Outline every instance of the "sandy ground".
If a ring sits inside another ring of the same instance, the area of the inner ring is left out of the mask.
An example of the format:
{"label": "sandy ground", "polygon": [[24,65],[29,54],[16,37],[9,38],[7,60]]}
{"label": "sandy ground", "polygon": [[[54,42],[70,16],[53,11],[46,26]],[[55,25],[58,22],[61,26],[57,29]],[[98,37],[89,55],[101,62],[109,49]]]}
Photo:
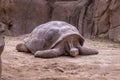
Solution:
{"label": "sandy ground", "polygon": [[86,40],[85,45],[86,46],[94,48],[99,50],[99,54],[98,55],[86,56],[79,56],[75,58],[73,58],[65,56],[56,58],[48,59],[36,58],[32,55],[23,53],[21,52],[17,52],[15,49],[16,44],[21,43],[24,37],[25,36],[21,36],[19,37],[6,37],[6,46],[2,55],[3,67],[3,69],[2,80],[120,80],[120,45],[119,43],[115,43],[111,41],[107,40],[99,39],[90,40]]}

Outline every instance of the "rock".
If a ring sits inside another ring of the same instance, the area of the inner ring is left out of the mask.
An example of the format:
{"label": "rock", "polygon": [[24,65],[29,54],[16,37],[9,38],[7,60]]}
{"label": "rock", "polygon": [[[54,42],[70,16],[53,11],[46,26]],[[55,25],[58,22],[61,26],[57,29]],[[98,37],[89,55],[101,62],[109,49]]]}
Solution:
{"label": "rock", "polygon": [[120,21],[119,23],[120,19],[120,11],[119,9],[120,5],[120,1],[118,0],[96,0],[95,3],[94,8],[95,8],[94,12],[94,16],[95,20],[94,18],[95,25],[94,25],[96,32],[95,30],[95,34],[99,36],[99,35],[103,34],[101,35],[104,35],[109,38],[115,41],[119,42],[120,40],[120,35],[119,31],[120,33],[120,27],[119,29]]}
{"label": "rock", "polygon": [[28,33],[30,33],[37,25],[47,22],[49,18],[49,8],[46,1],[44,0],[28,0],[30,1],[26,0],[1,0],[0,5],[1,5],[0,8],[1,12],[0,13],[0,18],[2,21],[3,22],[9,27],[7,27],[8,31],[7,29],[8,32],[5,32],[9,35],[14,35],[14,36],[23,34]]}
{"label": "rock", "polygon": [[80,0],[78,1],[65,1],[57,2],[54,4],[54,8],[52,16],[52,20],[58,20],[65,21],[77,27],[77,28],[82,35],[83,33],[83,36],[88,37],[90,37],[92,32],[90,32],[94,30],[92,30],[93,24],[93,20],[91,20],[92,18],[92,14],[89,12],[92,10],[88,9],[90,10],[86,10],[92,6],[88,7],[88,6],[92,4],[91,3],[90,0],[89,1],[87,0]]}
{"label": "rock", "polygon": [[[81,7],[83,8],[80,8],[81,10],[79,14],[80,15],[79,18],[79,26],[77,26],[82,28],[79,28],[79,32],[81,29],[82,35],[86,38],[93,38],[91,37],[95,36],[94,31],[94,20],[93,15],[94,11],[93,13],[94,1],[92,0],[81,0],[79,1],[83,1],[79,3],[79,7]],[[81,3],[81,6],[80,5]]]}
{"label": "rock", "polygon": [[120,42],[120,26],[115,27],[117,28],[110,29],[109,34],[109,38],[114,41],[116,42]]}
{"label": "rock", "polygon": [[[95,35],[99,35],[98,36],[102,34],[102,35],[107,33],[110,27],[109,16],[109,9],[108,9],[110,4],[110,0],[104,0],[106,1],[100,0],[96,0],[94,6],[94,25],[95,31]],[[107,34],[106,36],[108,36]]]}
{"label": "rock", "polygon": [[[0,0],[0,21],[6,24],[7,25],[6,30],[6,34],[9,35],[14,35],[14,36],[23,34],[28,33],[30,33],[36,26],[49,21],[52,20],[60,20],[65,21],[77,27],[77,28],[82,35],[87,38],[92,38],[97,36],[100,37],[106,37],[110,39],[114,40],[113,38],[115,38],[115,42],[116,41],[118,41],[119,37],[112,37],[111,33],[113,33],[114,29],[112,28],[118,28],[120,24],[119,22],[120,18],[120,11],[119,9],[120,5],[120,1],[118,0],[29,0],[31,1],[23,0]],[[118,34],[116,33],[118,36],[119,34],[118,32]]]}
{"label": "rock", "polygon": [[4,26],[1,22],[0,25],[0,80],[1,80],[2,65],[1,56],[1,55],[3,51],[5,43],[4,40],[3,31],[4,33]]}
{"label": "rock", "polygon": [[65,21],[69,23],[70,23],[70,18],[75,7],[76,3],[76,1],[59,1],[61,2],[56,2],[54,5],[54,9],[52,15],[52,20],[56,20]]}
{"label": "rock", "polygon": [[110,7],[109,7],[111,12],[110,17],[110,23],[111,25],[110,24],[109,37],[110,39],[117,42],[120,42],[120,8],[119,10],[120,4],[120,0],[112,0],[111,3]]}

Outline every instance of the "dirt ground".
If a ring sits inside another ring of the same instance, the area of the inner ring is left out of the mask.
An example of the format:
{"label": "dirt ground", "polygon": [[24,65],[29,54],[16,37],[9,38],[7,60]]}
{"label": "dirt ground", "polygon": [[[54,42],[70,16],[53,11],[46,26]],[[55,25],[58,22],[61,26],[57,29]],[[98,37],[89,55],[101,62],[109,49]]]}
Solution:
{"label": "dirt ground", "polygon": [[84,56],[79,56],[75,58],[64,56],[56,58],[48,59],[36,58],[32,55],[23,53],[21,52],[17,52],[15,49],[16,44],[20,43],[23,39],[26,36],[12,37],[7,37],[6,35],[6,46],[2,55],[3,67],[2,80],[120,80],[120,45],[119,43],[115,43],[111,41],[107,40],[100,39],[86,40],[85,45],[86,46],[94,48],[99,50],[99,54],[98,55]]}

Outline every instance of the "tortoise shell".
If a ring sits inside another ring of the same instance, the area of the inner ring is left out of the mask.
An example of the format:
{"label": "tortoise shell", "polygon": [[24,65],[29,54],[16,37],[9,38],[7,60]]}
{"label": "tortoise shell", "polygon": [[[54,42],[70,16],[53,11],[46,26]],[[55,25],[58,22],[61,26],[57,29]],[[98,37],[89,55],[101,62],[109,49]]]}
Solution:
{"label": "tortoise shell", "polygon": [[52,21],[44,24],[42,24],[34,29],[27,38],[24,39],[25,46],[33,53],[34,53],[39,50],[45,50],[55,48],[56,44],[57,45],[62,41],[67,38],[71,36],[77,36],[79,37],[79,41],[81,45],[82,46],[84,42],[84,39],[76,28],[76,27],[73,26],[65,22],[61,21]]}

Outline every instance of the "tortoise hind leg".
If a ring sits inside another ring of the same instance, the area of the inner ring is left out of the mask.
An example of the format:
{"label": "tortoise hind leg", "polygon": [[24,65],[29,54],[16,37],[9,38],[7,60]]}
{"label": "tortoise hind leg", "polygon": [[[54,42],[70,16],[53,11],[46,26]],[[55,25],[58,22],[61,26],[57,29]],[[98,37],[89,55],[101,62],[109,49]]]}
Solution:
{"label": "tortoise hind leg", "polygon": [[26,46],[22,43],[21,43],[16,46],[16,50],[19,52],[25,52],[29,53],[30,52]]}
{"label": "tortoise hind leg", "polygon": [[81,56],[82,55],[93,55],[98,54],[98,51],[97,50],[85,47],[79,45],[78,48]]}
{"label": "tortoise hind leg", "polygon": [[37,51],[35,54],[35,57],[46,58],[52,58],[60,56],[64,54],[60,49],[56,48],[54,49],[50,49],[41,51]]}

